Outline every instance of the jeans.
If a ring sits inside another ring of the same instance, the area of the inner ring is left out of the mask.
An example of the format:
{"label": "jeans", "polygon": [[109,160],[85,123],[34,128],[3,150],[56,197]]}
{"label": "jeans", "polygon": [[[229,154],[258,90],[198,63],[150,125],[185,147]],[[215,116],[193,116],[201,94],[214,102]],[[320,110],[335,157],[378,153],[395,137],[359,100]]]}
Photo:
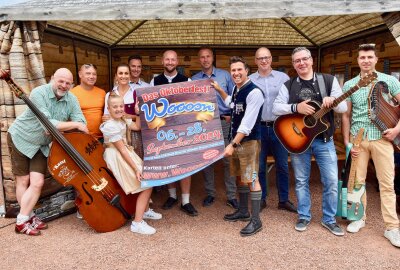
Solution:
{"label": "jeans", "polygon": [[322,186],[323,184],[322,207],[323,214],[322,221],[327,224],[331,224],[336,222],[335,215],[337,210],[338,190],[338,169],[336,152],[333,140],[325,143],[322,139],[316,138],[311,145],[308,150],[301,154],[291,154],[291,159],[295,177],[296,184],[295,186],[298,203],[298,218],[300,219],[311,220],[311,199],[309,187],[311,164],[311,157],[313,154],[315,158],[320,171]]}
{"label": "jeans", "polygon": [[[229,165],[229,158],[225,157],[222,159],[224,170],[224,180],[226,188],[226,195],[228,200],[236,199],[236,178],[230,176]],[[207,195],[214,197],[216,196],[215,182],[214,177],[214,163],[204,169],[203,170],[205,181],[205,188]],[[225,121],[226,120],[221,120],[221,124],[225,143],[225,146],[229,144],[228,137],[230,124]]]}
{"label": "jeans", "polygon": [[276,172],[276,184],[278,191],[279,202],[284,202],[288,201],[289,187],[288,160],[288,153],[287,151],[280,142],[273,131],[273,127],[262,126],[261,127],[261,147],[259,165],[259,180],[262,190],[262,200],[265,200],[267,193],[267,180],[266,175],[267,165],[266,158],[268,154],[272,154],[275,160]]}

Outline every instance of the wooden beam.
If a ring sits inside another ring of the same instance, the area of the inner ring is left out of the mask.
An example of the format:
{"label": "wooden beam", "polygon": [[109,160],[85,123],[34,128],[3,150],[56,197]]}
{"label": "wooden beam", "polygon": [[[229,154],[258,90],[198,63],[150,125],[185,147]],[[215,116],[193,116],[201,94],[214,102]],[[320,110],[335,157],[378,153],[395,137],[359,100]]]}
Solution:
{"label": "wooden beam", "polygon": [[385,13],[381,15],[382,18],[389,29],[393,36],[397,42],[400,47],[400,12],[392,12],[390,13]]}
{"label": "wooden beam", "polygon": [[149,20],[144,20],[142,21],[131,29],[126,33],[122,36],[116,41],[112,44],[110,46],[111,48],[116,46],[117,44],[123,40],[128,36],[139,28]]}
{"label": "wooden beam", "polygon": [[311,2],[307,0],[286,1],[276,0],[222,0],[210,1],[188,0],[183,1],[169,0],[119,0],[117,5],[114,1],[94,0],[90,1],[74,0],[64,1],[60,5],[58,1],[50,0],[27,0],[13,4],[9,1],[0,4],[0,21],[19,20],[39,20],[43,21],[58,20],[70,21],[75,20],[143,20],[166,19],[207,19],[211,20],[220,19],[245,19],[317,16],[342,15],[351,14],[392,12],[400,10],[400,1],[388,0],[328,0],[315,0]]}
{"label": "wooden beam", "polygon": [[287,18],[283,18],[281,19],[297,32],[306,39],[312,44],[316,47],[319,47],[317,43],[315,42],[310,38],[302,31],[295,25],[289,20]]}

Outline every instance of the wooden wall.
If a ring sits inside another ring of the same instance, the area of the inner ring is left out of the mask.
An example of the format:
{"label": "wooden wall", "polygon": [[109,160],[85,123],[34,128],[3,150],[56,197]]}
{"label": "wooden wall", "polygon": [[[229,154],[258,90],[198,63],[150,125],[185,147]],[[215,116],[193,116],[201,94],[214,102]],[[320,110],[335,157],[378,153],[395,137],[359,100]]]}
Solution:
{"label": "wooden wall", "polygon": [[[108,51],[107,49],[79,41],[73,41],[72,39],[53,35],[54,34],[45,33],[44,40],[42,44],[43,59],[44,63],[46,79],[49,80],[52,74],[60,67],[67,67],[74,75],[75,84],[78,84],[77,67],[79,68],[82,64],[91,63],[97,66],[97,72],[98,76],[97,81],[97,85],[101,88],[108,89],[109,84],[108,55]],[[75,62],[74,48],[75,44],[76,58]]]}

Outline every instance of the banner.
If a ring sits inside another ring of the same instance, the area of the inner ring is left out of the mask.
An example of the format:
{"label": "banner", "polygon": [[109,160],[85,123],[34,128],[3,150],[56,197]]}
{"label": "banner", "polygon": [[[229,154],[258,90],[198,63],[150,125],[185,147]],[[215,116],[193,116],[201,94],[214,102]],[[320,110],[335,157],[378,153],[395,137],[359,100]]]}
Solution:
{"label": "banner", "polygon": [[141,129],[144,153],[144,162],[142,187],[158,186],[178,181],[203,169],[223,157],[224,144],[215,89],[211,85],[211,79],[194,81],[163,85],[152,87],[140,88],[136,90],[140,106]]}

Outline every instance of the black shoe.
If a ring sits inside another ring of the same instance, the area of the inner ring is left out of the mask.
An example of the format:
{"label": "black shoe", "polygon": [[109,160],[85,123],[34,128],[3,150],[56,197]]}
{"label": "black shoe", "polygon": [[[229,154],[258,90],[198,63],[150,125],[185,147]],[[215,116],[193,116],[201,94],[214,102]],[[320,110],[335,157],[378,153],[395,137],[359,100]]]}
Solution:
{"label": "black shoe", "polygon": [[285,210],[291,212],[297,213],[297,210],[293,203],[289,202],[291,201],[288,201],[284,202],[279,202],[278,207],[278,209],[283,210]]}
{"label": "black shoe", "polygon": [[210,206],[214,203],[215,199],[213,196],[208,195],[203,201],[203,206],[206,207]]}
{"label": "black shoe", "polygon": [[163,203],[162,209],[167,210],[172,208],[178,201],[178,200],[172,197],[168,197],[168,198],[164,204]]}
{"label": "black shoe", "polygon": [[239,209],[239,205],[237,199],[230,199],[232,200],[227,200],[227,203],[226,204],[234,209]]}
{"label": "black shoe", "polygon": [[253,235],[258,232],[262,229],[262,224],[260,219],[258,219],[252,218],[248,224],[240,231],[240,235],[244,237],[245,236],[249,236]]}
{"label": "black shoe", "polygon": [[261,199],[260,204],[260,213],[263,209],[267,208],[267,204],[266,199]]}
{"label": "black shoe", "polygon": [[225,221],[235,222],[240,220],[241,221],[246,221],[250,220],[250,213],[248,212],[244,214],[239,211],[241,210],[238,210],[234,212],[235,213],[225,215],[224,218]]}
{"label": "black shoe", "polygon": [[192,216],[197,216],[198,214],[197,210],[194,207],[191,203],[188,203],[184,205],[180,205],[182,206],[180,207],[182,211],[186,213],[187,215]]}

